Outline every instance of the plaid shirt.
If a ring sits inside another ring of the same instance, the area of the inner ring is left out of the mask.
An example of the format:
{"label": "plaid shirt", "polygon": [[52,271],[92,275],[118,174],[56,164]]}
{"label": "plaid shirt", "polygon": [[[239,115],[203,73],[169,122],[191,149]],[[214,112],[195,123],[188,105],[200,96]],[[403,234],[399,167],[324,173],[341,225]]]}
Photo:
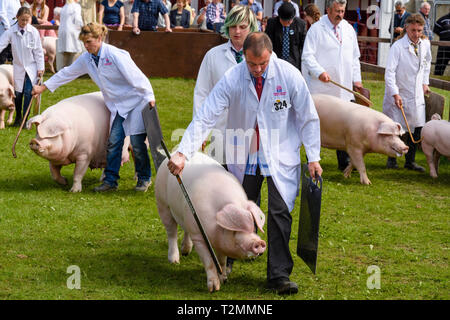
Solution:
{"label": "plaid shirt", "polygon": [[433,33],[430,26],[430,19],[426,17],[425,16],[421,11],[420,13],[425,21],[425,23],[423,33],[426,37],[427,36],[430,41],[433,39]]}
{"label": "plaid shirt", "polygon": [[218,6],[219,8],[220,16],[219,23],[223,23],[225,19],[224,12],[225,12],[224,7],[225,6],[221,3],[218,3],[217,5],[213,3],[211,3],[207,6],[206,13],[206,19],[207,23],[215,23],[216,17],[216,10]]}
{"label": "plaid shirt", "polygon": [[164,14],[168,13],[167,7],[163,4],[161,0],[149,0],[147,3],[143,0],[135,0],[132,8],[131,13],[135,12],[139,13],[138,25],[139,29],[143,30],[156,31],[158,21],[159,13]]}

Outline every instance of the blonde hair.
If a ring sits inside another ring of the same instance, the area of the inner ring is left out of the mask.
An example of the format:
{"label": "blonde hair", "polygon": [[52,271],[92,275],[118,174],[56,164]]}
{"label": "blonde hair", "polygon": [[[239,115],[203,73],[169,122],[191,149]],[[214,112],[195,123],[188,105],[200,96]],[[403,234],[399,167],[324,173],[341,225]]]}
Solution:
{"label": "blonde hair", "polygon": [[91,22],[93,23],[88,23],[87,25],[83,26],[80,32],[79,37],[80,40],[83,41],[90,37],[94,38],[98,38],[101,37],[103,41],[106,36],[107,32],[107,27],[96,22]]}
{"label": "blonde hair", "polygon": [[42,3],[40,5],[41,10],[40,14],[41,13],[40,17],[37,16],[37,7],[36,0],[34,0],[32,5],[31,8],[32,15],[38,18],[44,16],[46,8],[45,9],[46,4],[46,0],[42,0]]}
{"label": "blonde hair", "polygon": [[306,14],[306,15],[310,16],[313,20],[313,24],[314,23],[320,20],[321,14],[319,9],[316,5],[311,3],[306,6],[304,10]]}

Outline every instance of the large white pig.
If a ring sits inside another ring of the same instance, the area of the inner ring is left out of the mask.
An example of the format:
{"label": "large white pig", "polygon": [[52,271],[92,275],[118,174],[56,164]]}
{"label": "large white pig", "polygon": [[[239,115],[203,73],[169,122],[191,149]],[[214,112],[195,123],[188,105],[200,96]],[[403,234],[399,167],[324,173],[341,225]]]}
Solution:
{"label": "large white pig", "polygon": [[450,159],[450,122],[441,119],[441,118],[438,114],[434,114],[431,121],[427,122],[424,126],[421,133],[422,140],[421,145],[422,145],[422,149],[427,159],[428,164],[430,169],[430,176],[434,178],[438,178],[438,174],[439,160],[441,155],[442,155]]}
{"label": "large white pig", "polygon": [[7,122],[8,124],[12,124],[15,107],[14,101],[15,95],[14,89],[13,74],[13,66],[4,64],[0,66],[0,129],[5,129],[5,115],[7,110],[9,110],[9,114]]}
{"label": "large white pig", "polygon": [[160,217],[166,229],[169,245],[168,258],[171,263],[179,263],[179,252],[177,242],[177,225],[181,226],[185,232],[181,250],[184,255],[189,254],[193,244],[205,267],[207,278],[207,286],[210,292],[220,290],[220,283],[226,280],[226,257],[237,259],[248,259],[256,257],[265,251],[266,243],[255,232],[255,225],[263,232],[265,217],[262,211],[253,202],[249,201],[241,185],[235,177],[224,169],[218,162],[201,153],[196,153],[192,158],[188,160],[182,173],[182,179],[195,209],[213,247],[223,271],[223,275],[219,275],[198,227],[178,184],[176,177],[171,174],[167,167],[167,158],[161,165],[157,173],[155,184],[155,196]]}
{"label": "large white pig", "polygon": [[[30,129],[32,125],[36,123],[36,137],[31,140],[30,147],[37,155],[49,160],[51,176],[58,184],[67,185],[67,179],[60,174],[62,166],[75,163],[73,182],[70,192],[80,192],[82,188],[82,180],[88,167],[93,168],[104,168],[106,164],[106,152],[109,133],[109,125],[110,113],[104,103],[103,95],[99,92],[95,92],[65,99],[50,107],[41,114],[34,117],[27,121],[27,128]],[[125,144],[121,162],[127,162],[129,155]]]}
{"label": "large white pig", "polygon": [[321,137],[321,145],[326,148],[342,150],[346,151],[349,155],[351,160],[349,165],[344,171],[344,177],[349,177],[354,167],[359,171],[361,184],[371,184],[366,172],[364,157],[365,153],[378,153],[385,154],[391,157],[400,156],[407,153],[408,148],[399,137],[404,133],[400,124],[392,120],[384,114],[373,109],[350,102],[345,101],[336,97],[322,94],[312,95],[320,119]]}
{"label": "large white pig", "polygon": [[47,36],[42,38],[42,45],[44,52],[46,58],[47,56],[47,61],[49,65],[50,69],[52,73],[55,73],[54,65],[56,54],[56,42],[57,38],[55,37],[54,37]]}

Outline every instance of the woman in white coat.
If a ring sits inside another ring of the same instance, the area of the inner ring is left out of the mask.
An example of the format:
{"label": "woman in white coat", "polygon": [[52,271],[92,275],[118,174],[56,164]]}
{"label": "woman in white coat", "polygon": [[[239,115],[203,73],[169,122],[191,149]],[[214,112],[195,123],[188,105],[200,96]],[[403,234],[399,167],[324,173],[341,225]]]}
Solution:
{"label": "woman in white coat", "polygon": [[57,46],[56,50],[58,55],[62,55],[62,59],[58,59],[57,62],[61,60],[61,64],[57,63],[57,67],[58,71],[64,67],[71,65],[78,54],[82,52],[82,44],[78,38],[83,22],[81,14],[81,7],[77,2],[77,0],[67,0],[66,3],[61,10],[60,17],[60,24],[58,34]]}
{"label": "woman in white coat", "polygon": [[[226,158],[229,171],[233,173],[243,185],[249,199],[256,202],[263,180],[267,178],[268,192],[268,244],[267,287],[281,294],[296,293],[298,289],[297,285],[288,279],[294,265],[289,248],[289,241],[292,219],[290,213],[293,209],[299,190],[301,167],[299,150],[303,143],[309,161],[308,166],[311,176],[323,174],[320,165],[320,123],[313,101],[299,70],[290,63],[272,56],[272,44],[267,34],[259,32],[249,34],[244,43],[245,63],[241,63],[226,72],[210,93],[187,129],[176,153],[172,157],[168,164],[169,170],[174,174],[180,174],[184,167],[185,160],[190,158],[199,148],[223,112],[228,109]],[[254,132],[258,138],[258,147],[255,153],[250,153],[251,145],[248,140],[253,137]],[[256,152],[256,161],[252,162],[252,157]]]}
{"label": "woman in white coat", "polygon": [[[413,14],[405,21],[405,30],[402,37],[393,44],[389,52],[385,73],[385,92],[383,104],[383,112],[395,121],[400,123],[405,131],[408,131],[400,107],[403,107],[409,126],[413,134],[414,140],[419,140],[421,129],[425,123],[425,107],[424,94],[429,94],[429,76],[431,64],[431,58],[430,42],[423,34],[423,30],[425,22],[420,14]],[[411,139],[409,133],[407,133],[407,143],[409,150],[405,157],[405,168],[418,171],[423,172],[424,168],[415,163],[415,155],[417,146]],[[388,168],[398,168],[396,158],[388,158],[387,165]]]}
{"label": "woman in white coat", "polygon": [[[229,13],[226,18],[224,24],[224,34],[230,41],[210,49],[205,55],[200,66],[194,91],[193,106],[193,116],[194,118],[206,98],[216,84],[228,70],[244,60],[242,49],[244,41],[249,33],[258,31],[258,26],[256,17],[251,9],[245,6],[235,6]],[[208,154],[213,157],[221,164],[225,164],[224,142],[225,130],[226,126],[227,112],[224,112],[216,124],[215,129],[212,134],[212,142],[209,146],[208,150]]]}
{"label": "woman in white coat", "polygon": [[17,13],[17,18],[18,22],[1,35],[0,40],[0,52],[10,44],[12,49],[15,98],[16,116],[14,126],[18,126],[22,123],[22,118],[26,113],[32,97],[31,93],[33,84],[36,84],[38,77],[43,75],[45,69],[44,60],[44,56],[39,33],[37,29],[30,24],[32,15],[30,9],[22,6]]}
{"label": "woman in white coat", "polygon": [[101,90],[105,103],[111,114],[110,119],[110,133],[107,150],[107,164],[104,172],[105,176],[102,184],[93,190],[97,192],[103,192],[117,189],[123,144],[125,136],[129,136],[135,157],[135,164],[138,180],[135,190],[146,192],[150,184],[151,173],[149,157],[145,140],[147,136],[142,116],[142,112],[145,107],[155,105],[153,90],[149,80],[135,64],[127,51],[114,47],[103,42],[107,32],[106,27],[96,23],[89,23],[81,29],[80,37],[87,51],[82,54],[73,64],[59,71],[42,85],[33,87],[33,94],[39,94],[48,89],[53,92],[60,86],[69,82],[87,73]]}

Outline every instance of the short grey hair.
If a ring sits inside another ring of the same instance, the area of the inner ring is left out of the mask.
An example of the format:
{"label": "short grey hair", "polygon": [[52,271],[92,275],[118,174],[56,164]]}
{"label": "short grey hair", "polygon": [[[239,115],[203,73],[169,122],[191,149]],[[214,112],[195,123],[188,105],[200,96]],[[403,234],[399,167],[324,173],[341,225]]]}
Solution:
{"label": "short grey hair", "polygon": [[403,1],[399,0],[400,1],[397,1],[394,3],[394,7],[396,7],[400,6],[401,8],[405,8],[405,3],[404,5]]}
{"label": "short grey hair", "polygon": [[341,5],[345,5],[347,4],[347,0],[326,0],[326,8],[331,8],[333,5],[333,3],[337,3]]}
{"label": "short grey hair", "polygon": [[423,7],[427,6],[431,8],[431,6],[429,2],[422,2],[420,8],[425,8]]}

